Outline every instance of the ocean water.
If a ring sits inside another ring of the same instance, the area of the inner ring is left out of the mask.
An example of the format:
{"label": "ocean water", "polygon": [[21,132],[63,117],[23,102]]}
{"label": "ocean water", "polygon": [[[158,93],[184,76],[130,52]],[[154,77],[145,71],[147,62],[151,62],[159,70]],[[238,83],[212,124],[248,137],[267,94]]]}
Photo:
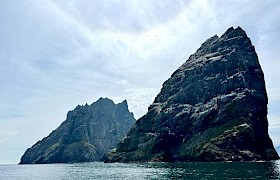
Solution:
{"label": "ocean water", "polygon": [[77,179],[81,180],[86,179],[97,179],[101,180],[108,179],[125,179],[129,180],[154,179],[200,179],[198,180],[205,179],[280,179],[280,161],[274,161],[270,162],[233,162],[211,163],[194,162],[180,163],[130,163],[126,164],[122,163],[108,163],[108,164],[100,162],[81,163],[71,164],[53,164],[31,165],[0,165],[0,180],[36,180],[45,180],[60,179],[64,180],[73,179]]}

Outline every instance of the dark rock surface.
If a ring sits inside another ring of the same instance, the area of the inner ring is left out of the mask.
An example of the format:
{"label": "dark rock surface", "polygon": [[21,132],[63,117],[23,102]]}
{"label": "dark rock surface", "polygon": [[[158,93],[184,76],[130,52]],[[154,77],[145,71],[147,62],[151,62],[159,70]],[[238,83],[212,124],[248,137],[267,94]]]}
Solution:
{"label": "dark rock surface", "polygon": [[124,137],[135,122],[133,115],[128,109],[127,100],[119,104],[115,104],[112,100],[105,98],[100,98],[98,101],[90,105],[81,106],[79,105],[73,110],[68,112],[66,120],[55,130],[47,137],[38,142],[26,151],[24,155],[22,156],[20,164],[29,164],[52,163],[62,163],[83,162],[100,160],[105,153],[114,148],[119,141]]}
{"label": "dark rock surface", "polygon": [[268,134],[267,105],[268,101],[265,87],[264,76],[254,47],[244,31],[239,27],[235,28],[230,28],[220,38],[216,35],[204,42],[200,48],[177,70],[172,75],[163,85],[161,91],[150,106],[146,115],[139,119],[131,129],[126,138],[121,141],[114,150],[110,151],[105,157],[105,162],[162,161],[243,161],[266,160],[279,159],[278,155],[273,147],[272,142]]}

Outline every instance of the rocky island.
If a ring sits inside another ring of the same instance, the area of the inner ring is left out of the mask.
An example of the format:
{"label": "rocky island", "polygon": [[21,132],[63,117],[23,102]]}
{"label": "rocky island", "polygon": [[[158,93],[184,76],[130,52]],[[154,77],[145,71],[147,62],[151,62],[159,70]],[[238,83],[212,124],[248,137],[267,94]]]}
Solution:
{"label": "rocky island", "polygon": [[93,104],[82,106],[78,105],[74,110],[68,112],[66,120],[55,130],[51,134],[35,144],[25,152],[21,159],[20,164],[31,164],[54,163],[68,163],[81,162],[96,161],[101,159],[105,153],[114,148],[119,141],[126,135],[130,128],[135,122],[133,115],[128,109],[127,101],[126,100],[116,105],[112,100],[105,98],[101,98]]}
{"label": "rocky island", "polygon": [[264,75],[259,63],[257,55],[254,47],[244,31],[239,27],[235,28],[229,28],[220,38],[216,35],[207,40],[202,45],[181,67],[179,67],[163,85],[161,91],[150,106],[146,115],[139,119],[131,129],[126,137],[117,146],[104,157],[105,162],[130,162],[163,161],[171,162],[176,161],[242,161],[273,160],[279,158],[277,153],[268,134],[267,107],[268,100],[265,86]]}

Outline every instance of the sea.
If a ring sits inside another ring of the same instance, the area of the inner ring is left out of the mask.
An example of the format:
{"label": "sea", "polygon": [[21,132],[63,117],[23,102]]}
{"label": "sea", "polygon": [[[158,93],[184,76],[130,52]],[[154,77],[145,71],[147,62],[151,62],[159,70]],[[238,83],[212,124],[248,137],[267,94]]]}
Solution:
{"label": "sea", "polygon": [[0,180],[67,180],[72,179],[76,180],[95,179],[102,180],[115,179],[140,180],[153,179],[157,180],[184,179],[200,179],[198,180],[218,179],[280,179],[280,161],[272,161],[268,162],[190,162],[166,163],[112,163],[92,162],[86,163],[64,164],[48,164],[26,165],[0,165]]}

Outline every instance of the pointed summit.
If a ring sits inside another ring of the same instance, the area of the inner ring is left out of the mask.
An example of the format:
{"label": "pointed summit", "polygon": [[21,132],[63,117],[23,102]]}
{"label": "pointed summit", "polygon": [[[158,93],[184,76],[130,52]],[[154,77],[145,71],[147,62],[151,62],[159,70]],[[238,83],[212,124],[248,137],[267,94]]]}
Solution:
{"label": "pointed summit", "polygon": [[242,28],[238,26],[235,30],[233,27],[232,27],[227,30],[221,37],[222,38],[230,38],[242,36],[247,37],[246,33]]}
{"label": "pointed summit", "polygon": [[257,55],[254,48],[246,34],[240,27],[235,28],[229,28],[221,37],[215,36],[209,39],[177,70],[172,75],[163,85],[161,91],[150,106],[146,115],[139,119],[131,129],[126,137],[117,146],[116,150],[111,152],[106,155],[106,162],[157,161],[239,161],[270,160],[279,158],[274,148],[271,140],[268,134],[267,107],[268,102],[264,79],[264,75],[260,66]]}
{"label": "pointed summit", "polygon": [[107,103],[114,104],[114,102],[110,99],[106,97],[106,98],[101,97],[94,103]]}
{"label": "pointed summit", "polygon": [[124,101],[120,103],[123,104],[127,106],[127,100],[124,100]]}
{"label": "pointed summit", "polygon": [[135,122],[133,114],[129,112],[126,102],[121,104],[116,104],[111,100],[107,98],[100,98],[99,100],[89,106],[89,105],[82,106],[78,105],[74,110],[68,112],[66,120],[55,130],[48,136],[37,143],[27,150],[23,156],[22,156],[20,164],[30,164],[53,163],[83,162],[100,160],[104,154],[115,147],[118,142],[124,137],[130,128]]}

